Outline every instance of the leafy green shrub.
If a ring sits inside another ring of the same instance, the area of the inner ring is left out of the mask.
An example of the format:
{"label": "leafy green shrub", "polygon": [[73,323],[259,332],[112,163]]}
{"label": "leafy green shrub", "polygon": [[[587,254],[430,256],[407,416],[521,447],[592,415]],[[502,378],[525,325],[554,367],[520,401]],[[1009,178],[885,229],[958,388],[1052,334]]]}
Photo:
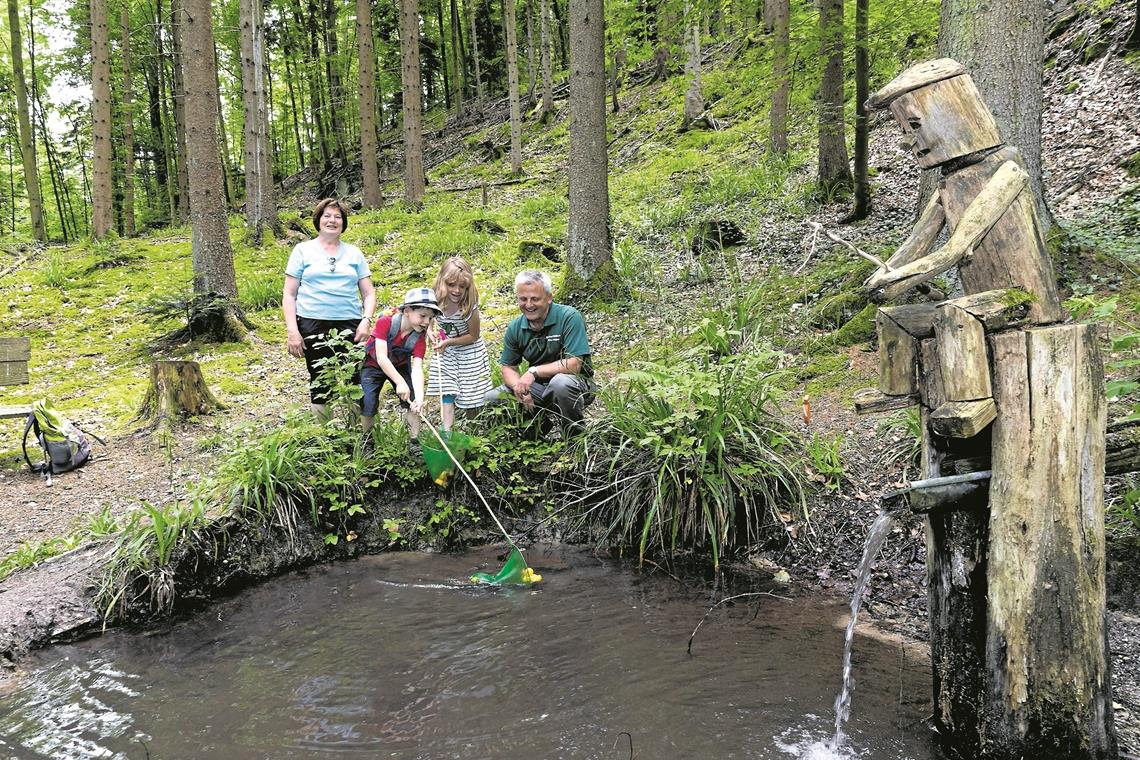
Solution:
{"label": "leafy green shrub", "polygon": [[829,434],[821,435],[814,432],[810,440],[805,441],[804,449],[809,466],[814,473],[814,479],[830,490],[838,490],[844,473],[844,468],[840,450],[843,439],[840,434]]}
{"label": "leafy green shrub", "polygon": [[34,566],[45,560],[75,548],[80,542],[78,537],[74,536],[59,538],[54,538],[41,541],[27,541],[22,543],[3,558],[0,562],[0,581],[16,571]]}
{"label": "leafy green shrub", "polygon": [[641,558],[651,550],[670,555],[682,548],[711,551],[714,568],[728,549],[757,540],[766,526],[783,524],[779,512],[791,509],[794,519],[807,520],[793,434],[773,413],[778,377],[774,352],[755,351],[713,361],[691,354],[670,361],[642,362],[620,377],[617,385],[600,396],[607,413],[573,444],[574,469],[563,485],[602,496],[582,517],[600,527],[604,537],[628,545],[636,544]]}
{"label": "leafy green shrub", "polygon": [[68,281],[68,256],[66,252],[58,249],[52,249],[48,253],[40,274],[40,280],[43,285],[51,288],[64,289]]}
{"label": "leafy green shrub", "polygon": [[887,455],[886,461],[888,465],[901,461],[915,467],[919,465],[923,435],[923,430],[920,411],[918,406],[913,406],[896,412],[878,423],[877,428],[880,433],[889,433],[898,438],[898,445],[890,450]]}

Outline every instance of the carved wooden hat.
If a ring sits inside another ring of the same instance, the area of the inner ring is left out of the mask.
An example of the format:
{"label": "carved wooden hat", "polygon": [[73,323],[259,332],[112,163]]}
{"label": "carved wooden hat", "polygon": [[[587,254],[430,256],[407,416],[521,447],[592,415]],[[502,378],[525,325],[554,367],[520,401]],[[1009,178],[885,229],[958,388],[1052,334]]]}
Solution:
{"label": "carved wooden hat", "polygon": [[882,88],[871,95],[866,102],[868,109],[881,109],[887,107],[893,100],[906,93],[947,79],[966,74],[966,68],[952,58],[941,58],[924,62],[911,66]]}

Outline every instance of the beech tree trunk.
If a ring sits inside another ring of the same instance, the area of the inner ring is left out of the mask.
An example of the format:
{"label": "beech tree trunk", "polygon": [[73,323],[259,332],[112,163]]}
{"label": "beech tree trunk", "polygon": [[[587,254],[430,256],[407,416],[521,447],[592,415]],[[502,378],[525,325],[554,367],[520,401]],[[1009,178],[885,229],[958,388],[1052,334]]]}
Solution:
{"label": "beech tree trunk", "polygon": [[[222,191],[224,181],[219,148],[218,125],[219,121],[213,34],[209,0],[186,0],[182,17],[185,71],[188,154],[194,158],[189,164],[190,208],[192,244],[193,291],[204,308],[196,307],[191,319],[193,332],[221,340],[237,339],[244,335],[241,313],[237,305],[238,294],[227,220],[227,210]],[[198,320],[197,314],[209,315],[207,320]],[[227,304],[218,305],[223,298]]]}
{"label": "beech tree trunk", "polygon": [[503,0],[503,10],[507,52],[508,90],[510,105],[510,156],[512,176],[518,176],[522,173],[521,141],[521,125],[519,80],[516,33],[516,11],[515,0]]}
{"label": "beech tree trunk", "polygon": [[571,43],[570,124],[568,260],[574,280],[570,286],[585,285],[592,288],[600,285],[609,290],[604,281],[612,264],[609,223],[608,168],[606,130],[606,84],[604,46],[604,0],[578,0],[570,6]]}
{"label": "beech tree trunk", "polygon": [[1140,0],[1136,0],[1134,11],[1134,18],[1132,31],[1125,43],[1126,50],[1140,50]]}
{"label": "beech tree trunk", "polygon": [[842,0],[820,0],[820,49],[825,61],[819,94],[818,180],[821,192],[826,196],[845,193],[850,190],[853,182],[845,139],[843,53],[844,9]]}
{"label": "beech tree trunk", "polygon": [[[182,0],[171,0],[171,25],[173,88],[175,130],[177,150],[177,171],[178,191],[177,195],[178,221],[183,224],[190,220],[190,202],[189,175],[186,120],[187,116],[183,41],[185,17]],[[216,113],[216,105],[211,107],[212,112]],[[219,188],[224,179],[219,179]]]}
{"label": "beech tree trunk", "polygon": [[124,3],[121,12],[121,54],[123,70],[122,123],[124,167],[122,181],[123,194],[122,211],[124,234],[132,237],[136,231],[134,204],[135,142],[133,120],[134,116],[131,47],[130,42],[130,24],[129,3]]}
{"label": "beech tree trunk", "polygon": [[466,0],[465,7],[468,14],[470,44],[472,53],[472,61],[474,70],[476,103],[478,108],[482,108],[484,97],[484,92],[481,71],[481,65],[479,51],[478,34],[476,26],[476,11],[475,6],[476,0]]}
{"label": "beech tree trunk", "polygon": [[528,86],[527,95],[527,109],[533,107],[535,101],[537,85],[537,65],[534,46],[535,37],[534,32],[534,0],[526,0],[526,23],[527,45]]}
{"label": "beech tree trunk", "polygon": [[268,55],[265,46],[263,8],[261,0],[240,0],[239,5],[239,20],[244,116],[245,211],[247,227],[253,243],[259,246],[266,231],[273,235],[279,234],[282,230],[277,218],[276,197],[269,143],[269,111],[267,101],[264,61]]}
{"label": "beech tree trunk", "polygon": [[1046,10],[1045,0],[1013,0],[1009,2],[984,2],[980,0],[946,0],[942,3],[938,48],[940,56],[953,58],[966,67],[995,118],[1001,135],[1005,142],[1018,148],[1030,177],[1039,216],[1046,231],[1055,224],[1045,199],[1041,170],[1041,124],[1043,104],[1043,68]]}
{"label": "beech tree trunk", "polygon": [[686,2],[683,16],[688,24],[686,28],[686,47],[688,51],[686,70],[690,77],[690,84],[684,99],[682,126],[682,130],[686,130],[704,113],[704,101],[701,89],[701,56],[699,14],[693,9],[691,4]]}
{"label": "beech tree trunk", "polygon": [[542,77],[542,102],[540,118],[544,123],[553,113],[552,46],[550,23],[550,0],[539,0],[541,65]]}
{"label": "beech tree trunk", "polygon": [[359,83],[361,135],[361,156],[363,171],[363,202],[365,207],[378,208],[383,205],[383,196],[380,183],[378,160],[378,143],[376,126],[375,55],[372,27],[371,0],[356,0],[356,28],[359,62]]}
{"label": "beech tree trunk", "polygon": [[855,37],[855,79],[856,101],[854,155],[854,205],[852,211],[844,221],[858,221],[869,215],[871,210],[871,199],[868,172],[869,130],[869,114],[865,104],[869,94],[869,67],[867,45],[868,8],[869,0],[856,0]]}
{"label": "beech tree trunk", "polygon": [[324,29],[325,64],[330,96],[329,109],[330,122],[335,146],[336,157],[342,164],[346,163],[346,134],[344,120],[345,98],[340,73],[339,49],[336,31],[339,0],[325,0]]}
{"label": "beech tree trunk", "polygon": [[205,381],[198,363],[193,361],[154,361],[150,369],[150,384],[135,419],[148,423],[149,427],[169,426],[174,419],[207,414],[226,407],[215,398]]}
{"label": "beech tree trunk", "polygon": [[101,240],[113,231],[112,141],[111,70],[107,1],[103,0],[90,0],[92,59],[92,142],[93,148],[92,171],[92,235]]}
{"label": "beech tree trunk", "polygon": [[405,202],[416,209],[421,205],[425,187],[421,115],[421,75],[419,53],[419,21],[417,0],[401,0],[400,39],[401,44],[403,116]]}
{"label": "beech tree trunk", "polygon": [[789,41],[789,0],[767,0],[764,7],[766,19],[770,12],[771,26],[773,33],[773,79],[775,83],[770,110],[770,129],[771,151],[776,154],[785,154],[788,150],[788,132],[787,125],[790,82],[788,63]]}
{"label": "beech tree trunk", "polygon": [[11,61],[17,108],[17,119],[20,148],[33,237],[38,241],[46,242],[47,236],[32,129],[29,113],[29,101],[24,73],[22,55],[21,27],[17,0],[8,0],[8,22],[11,40]]}

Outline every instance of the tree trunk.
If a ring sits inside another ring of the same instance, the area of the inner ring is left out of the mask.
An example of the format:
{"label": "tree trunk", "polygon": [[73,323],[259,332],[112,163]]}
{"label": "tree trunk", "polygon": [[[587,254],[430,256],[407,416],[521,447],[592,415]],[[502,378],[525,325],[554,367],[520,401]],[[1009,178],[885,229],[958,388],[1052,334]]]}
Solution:
{"label": "tree trunk", "polygon": [[123,222],[124,234],[129,237],[136,233],[136,223],[134,209],[134,202],[135,145],[133,120],[134,116],[132,70],[130,39],[130,26],[129,3],[124,3],[121,12],[121,52],[123,72],[122,112],[123,156],[124,156],[122,181],[123,195]]}
{"label": "tree trunk", "polygon": [[[188,154],[186,129],[187,111],[186,106],[185,63],[183,49],[183,38],[185,18],[182,0],[171,0],[172,59],[175,131],[177,147],[178,211],[178,222],[184,224],[190,220],[190,200]],[[210,110],[216,114],[216,104]],[[223,184],[219,178],[219,188]]]}
{"label": "tree trunk", "polygon": [[851,222],[863,219],[871,213],[871,201],[868,171],[869,131],[869,115],[865,103],[869,95],[869,69],[867,45],[868,8],[869,0],[856,0],[855,37],[855,79],[856,101],[854,154],[854,206],[845,221]]}
{"label": "tree trunk", "polygon": [[818,158],[818,181],[821,193],[826,197],[849,192],[853,182],[845,139],[843,52],[843,0],[820,0],[820,49],[825,61],[820,88]]}
{"label": "tree trunk", "polygon": [[198,363],[193,361],[154,361],[150,369],[150,384],[135,419],[148,423],[149,428],[168,427],[175,419],[207,414],[226,407],[215,398],[205,381]]}
{"label": "tree trunk", "polygon": [[527,59],[528,75],[527,106],[528,110],[533,107],[535,101],[537,85],[537,68],[534,47],[534,0],[526,0]]}
{"label": "tree trunk", "polygon": [[375,49],[372,31],[371,0],[356,0],[356,30],[359,60],[359,86],[361,133],[361,156],[363,171],[363,202],[365,207],[378,208],[383,205],[377,158],[378,150],[375,103]]}
{"label": "tree trunk", "polygon": [[942,3],[938,49],[941,56],[953,58],[965,66],[994,115],[1003,141],[1019,149],[1030,177],[1039,216],[1047,232],[1055,223],[1045,199],[1041,170],[1041,123],[1043,103],[1043,66],[1046,6],[1045,0],[1017,0],[1013,2],[995,3],[978,0],[946,0]]}
{"label": "tree trunk", "polygon": [[550,0],[539,0],[540,27],[541,68],[542,72],[542,104],[540,116],[540,120],[544,122],[553,114],[552,54],[550,20]]}
{"label": "tree trunk", "polygon": [[92,171],[93,188],[92,231],[93,237],[100,240],[109,235],[113,229],[112,146],[111,68],[107,0],[90,0],[92,59],[92,138],[93,148]]}
{"label": "tree trunk", "polygon": [[1140,50],[1140,0],[1136,0],[1134,11],[1134,19],[1132,31],[1125,43],[1125,49],[1130,50]]}
{"label": "tree trunk", "polygon": [[515,0],[503,0],[503,10],[506,40],[508,79],[508,95],[510,103],[510,156],[512,176],[519,176],[522,171],[521,144],[521,123],[516,31],[516,9]]}
{"label": "tree trunk", "polygon": [[295,20],[299,29],[307,29],[309,33],[308,45],[305,49],[304,68],[308,75],[306,79],[309,92],[309,113],[317,134],[317,141],[322,163],[321,167],[323,172],[327,172],[331,166],[331,154],[328,136],[322,116],[323,89],[321,83],[319,65],[320,49],[317,37],[316,12],[313,0],[307,3],[307,15],[303,13],[298,0],[293,0],[293,11]]}
{"label": "tree trunk", "polygon": [[613,70],[611,80],[611,109],[613,113],[618,113],[620,109],[619,92],[624,82],[625,71],[627,56],[627,51],[624,44],[616,49],[613,55]]}
{"label": "tree trunk", "polygon": [[405,159],[404,175],[405,187],[405,200],[413,209],[421,206],[425,187],[421,116],[421,78],[419,54],[419,20],[417,0],[401,0],[400,37],[402,67],[403,132]]}
{"label": "tree trunk", "polygon": [[454,86],[454,100],[457,114],[462,114],[464,110],[465,91],[468,83],[465,56],[465,47],[462,32],[462,24],[457,0],[450,0],[449,7],[450,11],[449,18],[452,41],[451,51],[454,62],[455,79]]}
{"label": "tree trunk", "polygon": [[21,31],[17,0],[8,0],[8,22],[11,39],[11,63],[17,103],[17,120],[23,169],[33,235],[36,240],[46,242],[47,238],[31,122],[29,115],[29,104],[22,60]]}
{"label": "tree trunk", "polygon": [[276,200],[268,133],[269,125],[264,64],[267,54],[265,44],[262,0],[243,0],[239,4],[239,21],[244,117],[245,213],[247,226],[254,244],[260,245],[266,230],[273,236],[282,231],[277,218]]}
{"label": "tree trunk", "polygon": [[609,282],[612,265],[609,224],[608,170],[606,130],[606,84],[604,46],[604,0],[579,0],[571,5],[570,150],[568,175],[569,189],[568,262],[570,266],[570,290],[580,286],[613,290]]}
{"label": "tree trunk", "polygon": [[[188,154],[193,157],[189,169],[193,286],[194,295],[205,302],[196,312],[211,314],[209,321],[194,326],[195,318],[192,314],[192,329],[217,340],[239,339],[243,334],[241,313],[237,306],[238,293],[227,220],[227,210],[222,193],[223,173],[220,159],[218,98],[210,1],[206,0],[185,0],[182,16],[185,74]],[[227,304],[219,306],[218,299],[226,299]]]}
{"label": "tree trunk", "polygon": [[465,6],[467,11],[470,29],[469,33],[475,81],[476,104],[479,109],[483,107],[484,94],[479,51],[478,36],[476,25],[476,15],[475,4],[477,0],[466,0]]}
{"label": "tree trunk", "polygon": [[338,41],[336,31],[339,3],[335,0],[325,0],[324,27],[324,37],[326,72],[330,92],[329,112],[335,147],[336,157],[342,164],[346,163],[346,137],[344,120],[345,98],[341,82]]}
{"label": "tree trunk", "polygon": [[688,130],[694,121],[700,118],[704,111],[704,100],[701,89],[701,55],[699,14],[695,11],[690,3],[686,2],[683,15],[687,25],[686,29],[688,40],[685,46],[688,51],[686,63],[686,70],[690,77],[690,84],[684,99],[682,124],[680,129]]}
{"label": "tree trunk", "polygon": [[789,41],[789,0],[768,0],[765,4],[765,14],[770,8],[773,33],[773,79],[775,83],[770,110],[770,142],[772,152],[779,155],[787,154],[788,148],[788,131],[787,127],[790,80],[788,63]]}
{"label": "tree trunk", "polygon": [[295,72],[293,61],[293,52],[287,43],[284,57],[286,70],[286,85],[289,97],[294,148],[297,156],[297,168],[302,169],[307,166],[305,153],[303,148],[301,136],[301,128],[303,121],[303,105],[298,105],[297,87],[294,86]]}
{"label": "tree trunk", "polygon": [[[444,24],[443,11],[445,0],[436,0],[436,16],[440,50],[439,57],[443,81],[445,105],[445,110],[450,111],[452,107],[452,85],[451,62],[446,41],[447,35]],[[446,124],[446,117],[444,123]]]}

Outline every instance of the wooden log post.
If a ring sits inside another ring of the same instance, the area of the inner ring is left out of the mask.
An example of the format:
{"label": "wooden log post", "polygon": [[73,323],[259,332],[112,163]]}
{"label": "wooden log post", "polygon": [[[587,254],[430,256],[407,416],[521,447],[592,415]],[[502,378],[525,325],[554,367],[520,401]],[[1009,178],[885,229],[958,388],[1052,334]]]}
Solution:
{"label": "wooden log post", "polygon": [[984,725],[985,744],[1001,748],[1001,757],[1107,758],[1116,756],[1105,626],[1105,559],[1103,493],[1106,412],[1103,372],[1092,325],[1066,325],[993,335],[995,398],[1000,411],[993,428],[993,471],[990,493],[988,604],[985,635],[987,656]]}
{"label": "wooden log post", "polygon": [[225,407],[213,395],[205,381],[198,363],[191,361],[162,361],[152,362],[150,372],[150,384],[136,418],[147,423],[152,429],[161,425],[168,425],[176,418],[206,414]]}

